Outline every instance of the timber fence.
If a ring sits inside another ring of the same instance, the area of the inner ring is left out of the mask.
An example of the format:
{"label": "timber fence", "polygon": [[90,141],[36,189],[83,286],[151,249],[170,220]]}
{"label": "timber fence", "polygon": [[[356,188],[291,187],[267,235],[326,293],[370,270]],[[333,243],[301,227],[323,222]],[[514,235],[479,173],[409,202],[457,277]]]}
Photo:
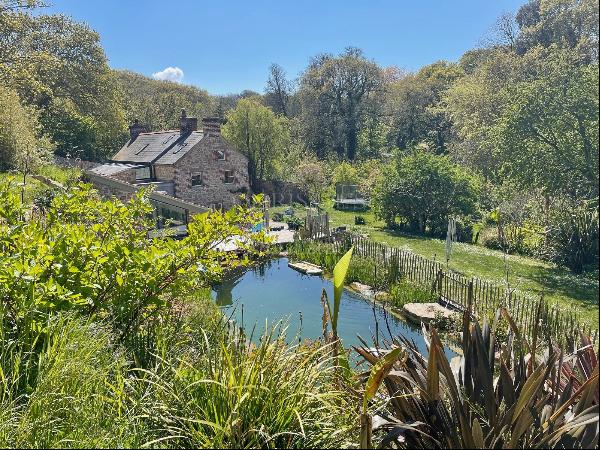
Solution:
{"label": "timber fence", "polygon": [[318,227],[318,234],[305,236],[300,241],[320,241],[340,257],[352,246],[355,256],[374,262],[375,269],[388,274],[392,273],[415,284],[431,289],[439,298],[440,302],[445,303],[454,308],[465,311],[470,302],[472,311],[477,317],[492,317],[500,307],[506,308],[523,333],[528,336],[532,336],[537,323],[542,334],[539,338],[546,337],[565,344],[576,345],[582,332],[592,337],[592,342],[596,343],[598,332],[582,320],[580,315],[577,311],[548,302],[543,295],[533,296],[518,291],[507,283],[495,283],[475,277],[469,277],[455,271],[446,269],[444,264],[398,248],[388,246],[347,232],[333,233],[324,238],[324,230]]}

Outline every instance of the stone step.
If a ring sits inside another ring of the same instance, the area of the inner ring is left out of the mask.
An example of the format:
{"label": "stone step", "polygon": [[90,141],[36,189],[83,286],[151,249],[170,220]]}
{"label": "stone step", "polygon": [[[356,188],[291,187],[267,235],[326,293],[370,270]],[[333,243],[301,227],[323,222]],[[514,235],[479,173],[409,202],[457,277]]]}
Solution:
{"label": "stone step", "polygon": [[309,275],[320,275],[324,272],[321,267],[307,262],[302,261],[300,262],[288,262],[288,266],[293,269],[302,273]]}

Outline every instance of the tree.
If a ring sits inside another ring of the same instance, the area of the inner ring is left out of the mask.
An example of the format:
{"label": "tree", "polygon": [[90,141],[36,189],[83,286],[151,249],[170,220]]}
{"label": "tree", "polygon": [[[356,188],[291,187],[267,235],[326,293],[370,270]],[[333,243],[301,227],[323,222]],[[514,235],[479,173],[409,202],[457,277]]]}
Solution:
{"label": "tree", "polygon": [[328,182],[323,164],[319,161],[308,158],[298,166],[295,174],[294,179],[308,195],[310,200],[316,202],[320,202],[323,193],[328,186]]}
{"label": "tree", "polygon": [[537,46],[549,47],[553,45],[575,50],[587,63],[598,61],[598,27],[599,15],[598,0],[531,0],[518,10],[515,18],[520,30],[515,40],[515,49],[520,54],[524,54]]}
{"label": "tree", "polygon": [[408,75],[392,83],[388,88],[387,113],[391,118],[389,139],[399,149],[406,149],[422,144],[434,153],[442,154],[447,152],[452,133],[451,123],[444,111],[438,108],[442,96],[446,89],[462,75],[462,70],[455,65],[441,61],[423,68],[417,73],[413,75]]}
{"label": "tree", "polygon": [[598,82],[598,65],[579,66],[570,51],[552,52],[546,56],[542,50],[541,55],[529,54],[524,62],[531,70],[535,66],[536,78],[515,83],[507,87],[509,104],[503,111],[493,131],[495,135],[495,140],[503,165],[502,173],[520,181],[522,186],[537,189],[551,197],[563,193],[586,198],[598,197]]}
{"label": "tree", "polygon": [[225,102],[214,101],[206,91],[196,87],[168,81],[156,80],[128,71],[118,70],[113,72],[119,88],[122,93],[122,102],[126,119],[131,124],[136,118],[151,131],[155,131],[178,128],[181,109],[185,109],[188,115],[198,117],[204,117],[208,115],[221,104],[222,112],[217,111],[217,115],[224,118],[225,109]]}
{"label": "tree", "polygon": [[358,184],[359,180],[359,175],[357,169],[348,162],[343,161],[338,165],[334,169],[332,175],[333,183],[334,185],[341,184],[345,184],[354,185]]}
{"label": "tree", "polygon": [[337,58],[331,55],[321,55],[314,58],[300,80],[300,99],[302,107],[302,119],[305,126],[305,134],[309,147],[314,149],[319,156],[325,156],[328,151],[333,149],[339,157],[345,157],[351,160],[355,159],[358,147],[358,136],[364,117],[367,100],[381,91],[383,80],[383,73],[380,67],[365,58],[361,50],[354,48],[349,48]]}
{"label": "tree", "polygon": [[292,84],[287,78],[285,72],[282,67],[277,64],[272,64],[269,69],[269,76],[265,90],[265,102],[275,113],[289,117],[288,104],[292,88]]}
{"label": "tree", "polygon": [[[18,92],[22,102],[38,109],[46,116],[43,124],[44,132],[56,142],[59,149],[67,148],[71,143],[60,141],[64,135],[62,122],[55,112],[69,102],[69,111],[93,123],[93,152],[84,154],[88,159],[100,159],[122,144],[126,129],[119,93],[99,40],[98,34],[85,25],[61,15],[32,14],[29,10],[0,8],[0,83],[13,88]],[[9,2],[30,6],[39,6],[41,2]]]}
{"label": "tree", "polygon": [[453,150],[459,160],[476,169],[489,178],[498,182],[504,177],[519,182],[522,189],[533,189],[542,193],[548,200],[557,195],[581,195],[592,198],[598,195],[598,64],[584,65],[576,52],[552,48],[547,49],[539,48],[521,56],[512,53],[498,52],[473,73],[459,80],[446,92],[444,100],[446,111],[454,123],[460,140]]}
{"label": "tree", "polygon": [[381,111],[375,111],[367,116],[359,133],[358,140],[358,156],[363,160],[371,158],[377,158],[386,146],[388,127],[383,123],[382,118]]}
{"label": "tree", "polygon": [[410,229],[422,233],[428,232],[434,235],[442,235],[450,217],[464,217],[476,213],[479,183],[469,172],[454,164],[445,156],[437,156],[422,151],[399,159],[395,169],[376,190],[374,201],[377,215],[385,220],[389,226],[393,226],[397,217]]}
{"label": "tree", "polygon": [[50,142],[46,139],[39,136],[39,129],[36,111],[31,108],[27,108],[21,105],[18,94],[13,90],[0,86],[0,170],[14,169],[22,173],[22,195],[23,195],[28,175],[36,169],[47,158],[51,148]]}
{"label": "tree", "polygon": [[289,142],[289,127],[287,121],[284,117],[277,117],[272,110],[261,104],[259,100],[255,98],[240,99],[235,108],[226,113],[227,121],[223,128],[223,134],[232,144],[249,158],[249,174],[252,188],[256,188],[259,180],[271,179],[276,171],[275,166],[277,159],[281,157]]}

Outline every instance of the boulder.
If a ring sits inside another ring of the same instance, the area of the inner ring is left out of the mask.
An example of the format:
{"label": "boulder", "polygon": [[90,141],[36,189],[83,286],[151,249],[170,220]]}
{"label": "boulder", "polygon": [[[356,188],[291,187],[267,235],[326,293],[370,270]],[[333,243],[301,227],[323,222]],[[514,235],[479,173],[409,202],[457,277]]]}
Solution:
{"label": "boulder", "polygon": [[404,305],[403,312],[406,318],[418,324],[422,323],[428,323],[438,315],[442,315],[445,319],[454,319],[458,314],[457,312],[443,306],[438,303],[409,303]]}

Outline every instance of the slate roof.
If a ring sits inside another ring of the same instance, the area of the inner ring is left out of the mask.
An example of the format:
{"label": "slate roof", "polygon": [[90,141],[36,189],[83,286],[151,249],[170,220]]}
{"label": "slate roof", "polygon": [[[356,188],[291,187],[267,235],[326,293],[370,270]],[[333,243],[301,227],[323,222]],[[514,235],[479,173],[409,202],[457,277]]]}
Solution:
{"label": "slate roof", "polygon": [[183,156],[196,144],[205,136],[201,131],[195,131],[181,136],[179,129],[159,132],[140,133],[134,141],[130,141],[122,147],[120,151],[111,160],[115,162],[150,164],[173,164]]}
{"label": "slate roof", "polygon": [[188,135],[183,139],[179,140],[176,144],[170,147],[159,159],[154,162],[157,164],[162,164],[166,165],[173,164],[189,151],[192,147],[202,140],[205,135],[201,132],[195,131]]}
{"label": "slate roof", "polygon": [[96,173],[96,174],[105,176],[109,176],[131,169],[135,169],[144,167],[143,165],[135,164],[111,163],[100,165],[90,169],[90,172]]}

